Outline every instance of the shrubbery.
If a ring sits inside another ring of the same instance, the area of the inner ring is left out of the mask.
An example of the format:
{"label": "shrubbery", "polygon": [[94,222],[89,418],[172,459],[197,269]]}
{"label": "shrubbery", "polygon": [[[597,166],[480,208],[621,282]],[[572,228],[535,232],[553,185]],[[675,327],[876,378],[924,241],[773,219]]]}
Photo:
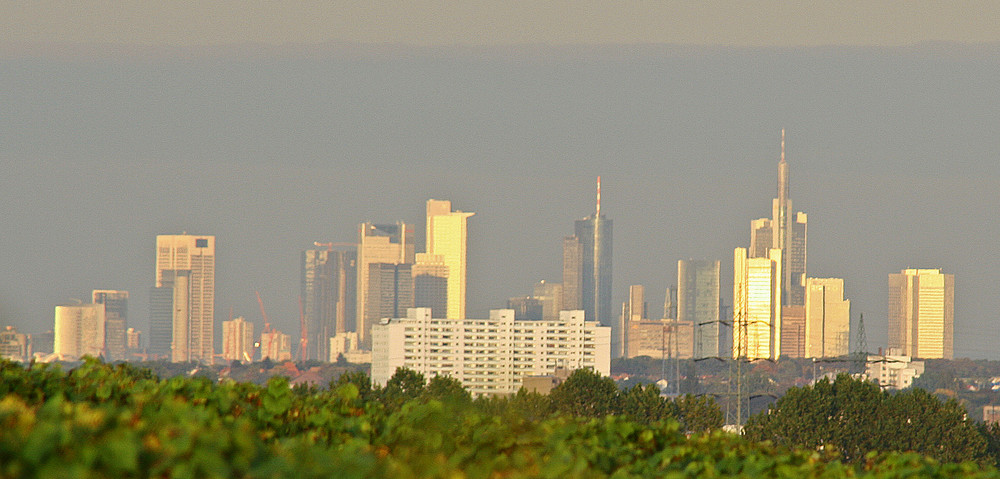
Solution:
{"label": "shrubbery", "polygon": [[916,454],[878,456],[853,466],[839,461],[835,453],[811,450],[791,450],[718,432],[688,436],[683,431],[701,426],[681,426],[673,417],[684,417],[683,408],[700,409],[704,404],[652,400],[652,394],[644,388],[618,393],[618,408],[638,407],[639,414],[604,416],[592,408],[595,418],[566,414],[558,394],[547,398],[522,392],[509,398],[472,399],[451,380],[442,378],[419,384],[405,371],[384,388],[372,388],[364,374],[344,375],[327,389],[290,387],[284,378],[274,378],[265,386],[231,382],[215,383],[203,378],[173,378],[162,382],[145,371],[125,365],[110,366],[89,360],[69,374],[40,364],[27,369],[14,363],[0,361],[0,477],[473,477],[661,477],[671,475],[694,477],[733,476],[758,477],[995,477],[994,470],[982,471],[975,463],[943,464]]}

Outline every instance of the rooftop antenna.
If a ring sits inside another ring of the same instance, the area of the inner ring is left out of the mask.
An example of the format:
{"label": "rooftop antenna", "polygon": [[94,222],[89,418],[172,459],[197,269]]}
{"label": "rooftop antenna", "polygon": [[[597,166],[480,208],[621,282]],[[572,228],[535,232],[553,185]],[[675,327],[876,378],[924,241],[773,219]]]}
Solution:
{"label": "rooftop antenna", "polygon": [[596,217],[600,218],[601,202],[601,178],[602,177],[598,176],[597,181],[597,194],[596,213]]}
{"label": "rooftop antenna", "polygon": [[785,129],[781,129],[781,153],[780,160],[781,162],[785,162]]}

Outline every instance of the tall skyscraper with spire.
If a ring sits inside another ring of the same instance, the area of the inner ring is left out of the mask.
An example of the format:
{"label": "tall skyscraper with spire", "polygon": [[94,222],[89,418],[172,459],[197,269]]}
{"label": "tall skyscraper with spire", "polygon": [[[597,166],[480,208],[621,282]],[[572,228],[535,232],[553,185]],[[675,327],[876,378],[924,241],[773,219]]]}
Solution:
{"label": "tall skyscraper with spire", "polygon": [[612,307],[612,236],[613,222],[601,213],[601,180],[598,176],[596,209],[595,214],[575,222],[575,235],[582,251],[580,295],[580,302],[587,320],[596,320],[603,326],[612,327],[612,357],[621,357],[624,353],[623,326],[619,320],[619,315]]}
{"label": "tall skyscraper with spire", "polygon": [[805,302],[805,292],[807,221],[807,215],[802,212],[793,213],[790,191],[790,174],[785,152],[785,130],[781,129],[781,151],[778,167],[777,195],[772,201],[772,218],[761,218],[751,222],[751,242],[749,253],[751,258],[767,257],[769,249],[782,249],[782,304],[786,306],[803,306]]}

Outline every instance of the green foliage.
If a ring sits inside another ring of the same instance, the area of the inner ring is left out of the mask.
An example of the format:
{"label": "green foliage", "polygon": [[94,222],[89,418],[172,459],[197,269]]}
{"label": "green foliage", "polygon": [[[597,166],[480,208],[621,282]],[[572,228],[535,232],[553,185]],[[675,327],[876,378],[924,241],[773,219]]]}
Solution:
{"label": "green foliage", "polygon": [[812,386],[791,389],[766,412],[749,418],[745,427],[746,435],[753,440],[768,440],[780,445],[816,450],[833,446],[847,461],[861,461],[868,453],[880,451],[918,452],[945,462],[984,460],[986,453],[986,441],[965,416],[964,410],[953,400],[942,402],[920,389],[894,394],[881,391],[877,385],[840,374],[833,383],[823,379]]}
{"label": "green foliage", "polygon": [[704,433],[720,429],[724,424],[724,415],[712,397],[708,396],[704,396],[684,395],[673,401],[677,408],[678,416],[685,431],[696,433]]}
{"label": "green foliage", "polygon": [[613,380],[588,369],[577,369],[562,383],[552,390],[549,395],[552,407],[556,412],[584,417],[601,417],[611,414],[615,414],[621,412],[621,400],[618,389]]}
{"label": "green foliage", "polygon": [[[591,417],[552,413],[547,397],[522,392],[506,398],[467,398],[448,378],[434,378],[426,385],[411,372],[402,372],[394,383],[392,401],[408,396],[398,408],[383,407],[378,390],[366,401],[360,388],[370,384],[361,375],[343,377],[326,390],[302,389],[291,391],[285,378],[272,378],[265,386],[234,382],[215,383],[200,377],[176,377],[161,381],[144,370],[86,361],[67,375],[57,368],[34,366],[31,370],[0,360],[0,478],[41,477],[345,477],[443,478],[602,477],[874,477],[997,477],[996,472],[971,463],[947,464],[916,454],[867,455],[859,465],[842,464],[834,454],[809,450],[791,450],[718,432],[687,437],[684,431],[697,428],[663,417],[662,410],[710,408],[712,404],[694,396],[657,404],[655,389],[636,388],[620,394],[622,403],[642,405],[633,419],[620,414]],[[602,385],[587,376],[580,383]],[[923,397],[913,404],[926,407]]]}

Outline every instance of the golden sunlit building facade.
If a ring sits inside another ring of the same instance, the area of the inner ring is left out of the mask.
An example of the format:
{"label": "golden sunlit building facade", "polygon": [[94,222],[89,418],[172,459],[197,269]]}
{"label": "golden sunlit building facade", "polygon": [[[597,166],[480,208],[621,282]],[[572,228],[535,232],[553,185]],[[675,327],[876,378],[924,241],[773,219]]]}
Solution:
{"label": "golden sunlit building facade", "polygon": [[819,358],[845,356],[849,354],[850,320],[850,300],[844,299],[844,280],[840,278],[807,278],[805,292],[805,339],[805,357]]}
{"label": "golden sunlit building facade", "polygon": [[889,348],[899,348],[903,355],[924,359],[952,359],[954,354],[953,348],[954,308],[954,275],[942,273],[942,269],[906,269],[897,274],[889,274],[889,341]]}
{"label": "golden sunlit building facade", "polygon": [[768,251],[768,256],[763,258],[749,258],[747,248],[736,248],[734,252],[733,357],[751,359],[777,359],[780,355],[781,311],[782,253],[780,249],[773,248]]}
{"label": "golden sunlit building facade", "polygon": [[452,211],[451,201],[430,199],[426,205],[427,220],[426,233],[426,246],[428,255],[439,255],[447,269],[447,304],[446,319],[464,319],[466,315],[467,240],[467,219],[475,214],[470,212]]}

